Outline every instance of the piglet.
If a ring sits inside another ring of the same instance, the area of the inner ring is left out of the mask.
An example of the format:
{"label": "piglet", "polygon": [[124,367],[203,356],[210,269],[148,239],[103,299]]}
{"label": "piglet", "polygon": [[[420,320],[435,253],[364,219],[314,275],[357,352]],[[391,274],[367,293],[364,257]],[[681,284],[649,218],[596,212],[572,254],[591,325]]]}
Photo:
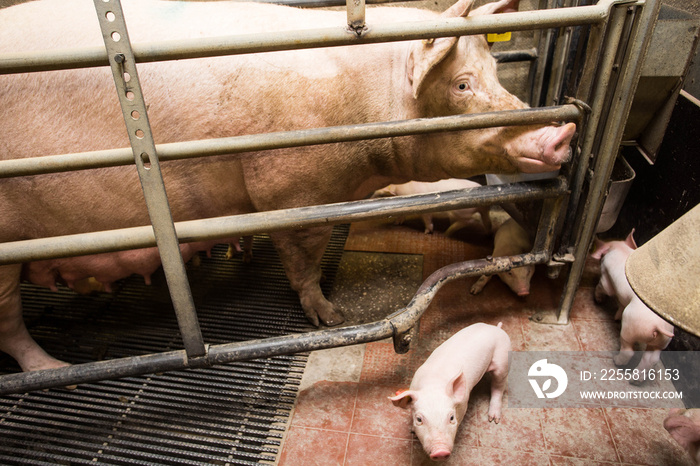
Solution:
{"label": "piglet", "polygon": [[665,428],[671,435],[688,453],[696,464],[700,464],[700,409],[671,409],[663,424]]}
{"label": "piglet", "polygon": [[[513,219],[509,217],[497,230],[495,234],[493,256],[495,257],[517,255],[529,252],[532,248],[532,242],[528,233]],[[505,272],[497,273],[498,277],[515,293],[521,297],[529,296],[530,290],[530,282],[535,270],[534,264],[529,266],[517,267]],[[471,294],[477,294],[481,292],[492,276],[484,276],[479,278],[470,289]]]}
{"label": "piglet", "polygon": [[633,347],[635,343],[646,345],[645,352],[637,368],[641,371],[651,369],[659,360],[661,350],[667,347],[673,336],[674,327],[648,308],[634,292],[629,284],[625,272],[625,264],[628,258],[637,247],[633,237],[634,228],[624,241],[615,241],[605,242],[595,238],[595,251],[591,254],[592,258],[600,260],[601,278],[595,289],[595,299],[599,304],[605,296],[616,297],[618,304],[618,309],[614,319],[622,319],[620,338],[621,342],[620,351],[613,359],[616,365],[621,366],[627,365],[634,355]]}
{"label": "piglet", "polygon": [[[374,192],[371,198],[433,193],[437,192],[477,187],[482,185],[476,182],[464,179],[445,179],[435,182],[428,182],[412,181],[402,184],[392,184]],[[434,232],[433,219],[446,218],[450,220],[450,225],[446,231],[446,235],[450,236],[457,231],[466,227],[472,219],[475,213],[479,213],[486,233],[490,233],[492,228],[488,206],[459,209],[443,212],[421,213],[426,235]]]}
{"label": "piglet", "polygon": [[471,390],[479,382],[486,372],[492,372],[491,395],[488,414],[489,421],[499,422],[501,418],[501,407],[509,366],[510,338],[502,328],[502,322],[495,326],[482,323],[477,323],[463,329],[441,344],[416,371],[410,385],[410,389],[390,398],[395,406],[412,409],[413,431],[420,441],[426,453],[434,460],[446,460],[451,454],[458,426],[465,415]]}

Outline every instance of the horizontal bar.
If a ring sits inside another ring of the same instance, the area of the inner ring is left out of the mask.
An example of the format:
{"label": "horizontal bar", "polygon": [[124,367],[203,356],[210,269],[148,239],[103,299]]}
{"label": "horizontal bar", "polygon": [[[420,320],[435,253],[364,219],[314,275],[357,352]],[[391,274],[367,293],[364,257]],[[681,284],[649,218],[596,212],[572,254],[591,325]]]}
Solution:
{"label": "horizontal bar", "polygon": [[[156,151],[161,161],[230,154],[322,144],[414,135],[418,134],[477,129],[496,126],[543,124],[559,121],[576,121],[582,116],[581,110],[575,105],[494,112],[388,122],[372,123],[269,133],[156,145]],[[69,154],[53,155],[0,161],[0,178],[35,175],[93,168],[100,168],[133,164],[134,159],[131,147]]]}
{"label": "horizontal bar", "polygon": [[[402,23],[370,24],[368,30],[359,37],[344,26],[303,30],[257,33],[207,38],[189,39],[133,44],[134,54],[138,63],[252,53],[387,42],[488,33],[496,33],[543,28],[571,26],[603,22],[607,18],[611,5],[631,2],[629,0],[601,0],[597,5],[521,12],[463,18],[446,18]],[[104,47],[96,47],[25,52],[0,55],[0,74],[44,71],[104,66],[109,65]]]}
{"label": "horizontal bar", "polygon": [[0,396],[53,387],[60,387],[158,372],[210,366],[245,360],[257,359],[377,341],[405,332],[416,324],[441,286],[451,280],[471,276],[489,275],[509,270],[510,268],[544,262],[544,255],[531,253],[523,255],[468,261],[444,267],[429,276],[406,307],[379,321],[360,325],[240,342],[209,346],[207,355],[196,360],[196,365],[188,364],[184,350],[175,351],[80,364],[61,368],[11,374],[0,376]]}
{"label": "horizontal bar", "polygon": [[495,58],[498,63],[507,63],[529,61],[533,61],[538,58],[538,54],[537,49],[534,47],[530,49],[510,51],[492,52],[492,56]]}
{"label": "horizontal bar", "polygon": [[[566,181],[560,178],[548,180],[489,186],[439,193],[366,200],[237,215],[174,223],[180,243],[221,238],[239,237],[261,232],[270,232],[298,228],[304,228],[395,216],[402,216],[412,212],[428,212],[490,205],[495,203],[518,202],[554,197],[566,192]],[[143,226],[114,230],[0,243],[0,265],[79,255],[85,255],[156,246],[152,226]]]}

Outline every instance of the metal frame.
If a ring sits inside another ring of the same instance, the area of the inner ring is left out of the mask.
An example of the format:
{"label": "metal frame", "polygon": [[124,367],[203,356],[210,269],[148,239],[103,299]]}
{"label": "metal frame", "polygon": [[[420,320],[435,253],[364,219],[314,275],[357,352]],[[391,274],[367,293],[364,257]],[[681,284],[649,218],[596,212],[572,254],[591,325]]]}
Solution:
{"label": "metal frame", "polygon": [[[270,34],[254,34],[211,39],[130,45],[117,0],[94,0],[103,28],[107,49],[97,48],[0,56],[0,74],[111,65],[118,91],[127,71],[131,88],[139,82],[134,63],[244,53],[381,42],[589,24],[602,34],[590,34],[587,66],[579,90],[579,101],[559,107],[325,128],[153,146],[144,106],[139,111],[139,124],[129,132],[141,131],[132,148],[4,161],[0,162],[0,178],[137,163],[147,199],[156,197],[149,209],[153,226],[38,239],[0,244],[0,264],[128,249],[158,245],[166,272],[185,346],[185,350],[83,364],[57,369],[0,376],[0,394],[5,394],[188,367],[201,367],[215,364],[374,341],[392,336],[398,353],[408,351],[414,326],[442,284],[455,278],[495,273],[526,265],[547,263],[556,266],[574,262],[555,322],[565,324],[605,194],[605,190],[638,77],[640,64],[658,11],[658,0],[601,0],[598,5],[462,19],[441,19],[416,23],[364,26],[364,5],[348,1],[348,26]],[[177,259],[166,255],[180,255],[173,237],[183,242],[382,217],[406,213],[444,210],[497,203],[531,201],[545,198],[533,252],[524,255],[464,262],[439,269],[425,281],[408,306],[377,322],[351,327],[208,347],[202,340],[188,285],[184,294],[175,293],[173,284],[187,278]],[[167,205],[167,198],[157,194],[163,187],[157,168],[159,160],[238,153],[248,151],[442,131],[452,131],[502,125],[542,123],[561,120],[576,120],[585,135],[584,146],[569,175],[546,181],[476,188],[439,194],[361,201],[173,223]],[[619,42],[630,43],[625,56],[615,53],[615,64],[623,71],[614,90],[599,72],[599,62],[608,63]],[[633,10],[632,28],[608,27],[608,23],[629,10]],[[123,89],[120,93],[126,123],[129,127],[132,101],[139,103],[140,94],[125,100]],[[590,160],[595,162],[588,193],[584,196]],[[565,207],[576,212],[562,228]],[[112,32],[120,33],[119,50],[113,48]],[[592,112],[586,123],[584,117],[590,95]],[[611,107],[609,119],[601,118],[606,107]],[[553,255],[557,238],[561,238],[557,255]],[[602,128],[607,129],[602,138],[595,138]],[[623,99],[611,98],[621,91]],[[577,232],[572,225],[582,225]],[[568,197],[570,184],[574,189]]]}

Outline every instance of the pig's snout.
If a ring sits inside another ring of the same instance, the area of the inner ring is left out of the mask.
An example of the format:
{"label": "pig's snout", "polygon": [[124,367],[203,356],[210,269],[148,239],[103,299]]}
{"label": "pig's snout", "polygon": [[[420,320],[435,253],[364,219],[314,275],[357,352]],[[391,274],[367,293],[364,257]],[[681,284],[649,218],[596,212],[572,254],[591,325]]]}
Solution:
{"label": "pig's snout", "polygon": [[559,165],[568,161],[571,153],[570,144],[576,130],[576,125],[573,123],[569,123],[558,127],[548,127],[548,137],[544,144],[542,158],[545,163],[552,165]]}
{"label": "pig's snout", "polygon": [[530,292],[530,291],[526,289],[522,289],[517,292],[517,296],[521,297],[525,297],[529,296]]}
{"label": "pig's snout", "polygon": [[431,460],[436,461],[441,461],[446,460],[450,457],[451,453],[449,450],[443,448],[439,448],[432,451],[431,450],[430,456]]}

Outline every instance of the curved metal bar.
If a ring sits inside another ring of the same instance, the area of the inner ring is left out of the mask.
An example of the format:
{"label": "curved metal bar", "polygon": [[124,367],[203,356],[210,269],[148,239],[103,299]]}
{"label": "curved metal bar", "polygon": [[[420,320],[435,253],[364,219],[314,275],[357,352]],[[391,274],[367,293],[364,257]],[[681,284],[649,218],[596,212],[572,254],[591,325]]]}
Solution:
{"label": "curved metal bar", "polygon": [[502,272],[514,267],[546,262],[544,254],[531,254],[469,261],[443,267],[429,276],[419,288],[408,306],[391,314],[382,320],[360,325],[316,331],[306,333],[209,346],[207,354],[203,357],[188,361],[184,350],[138,356],[73,365],[61,368],[11,374],[0,376],[0,395],[4,395],[55,387],[60,387],[158,372],[210,366],[227,363],[364,343],[380,340],[407,332],[416,324],[442,285],[457,278]]}

